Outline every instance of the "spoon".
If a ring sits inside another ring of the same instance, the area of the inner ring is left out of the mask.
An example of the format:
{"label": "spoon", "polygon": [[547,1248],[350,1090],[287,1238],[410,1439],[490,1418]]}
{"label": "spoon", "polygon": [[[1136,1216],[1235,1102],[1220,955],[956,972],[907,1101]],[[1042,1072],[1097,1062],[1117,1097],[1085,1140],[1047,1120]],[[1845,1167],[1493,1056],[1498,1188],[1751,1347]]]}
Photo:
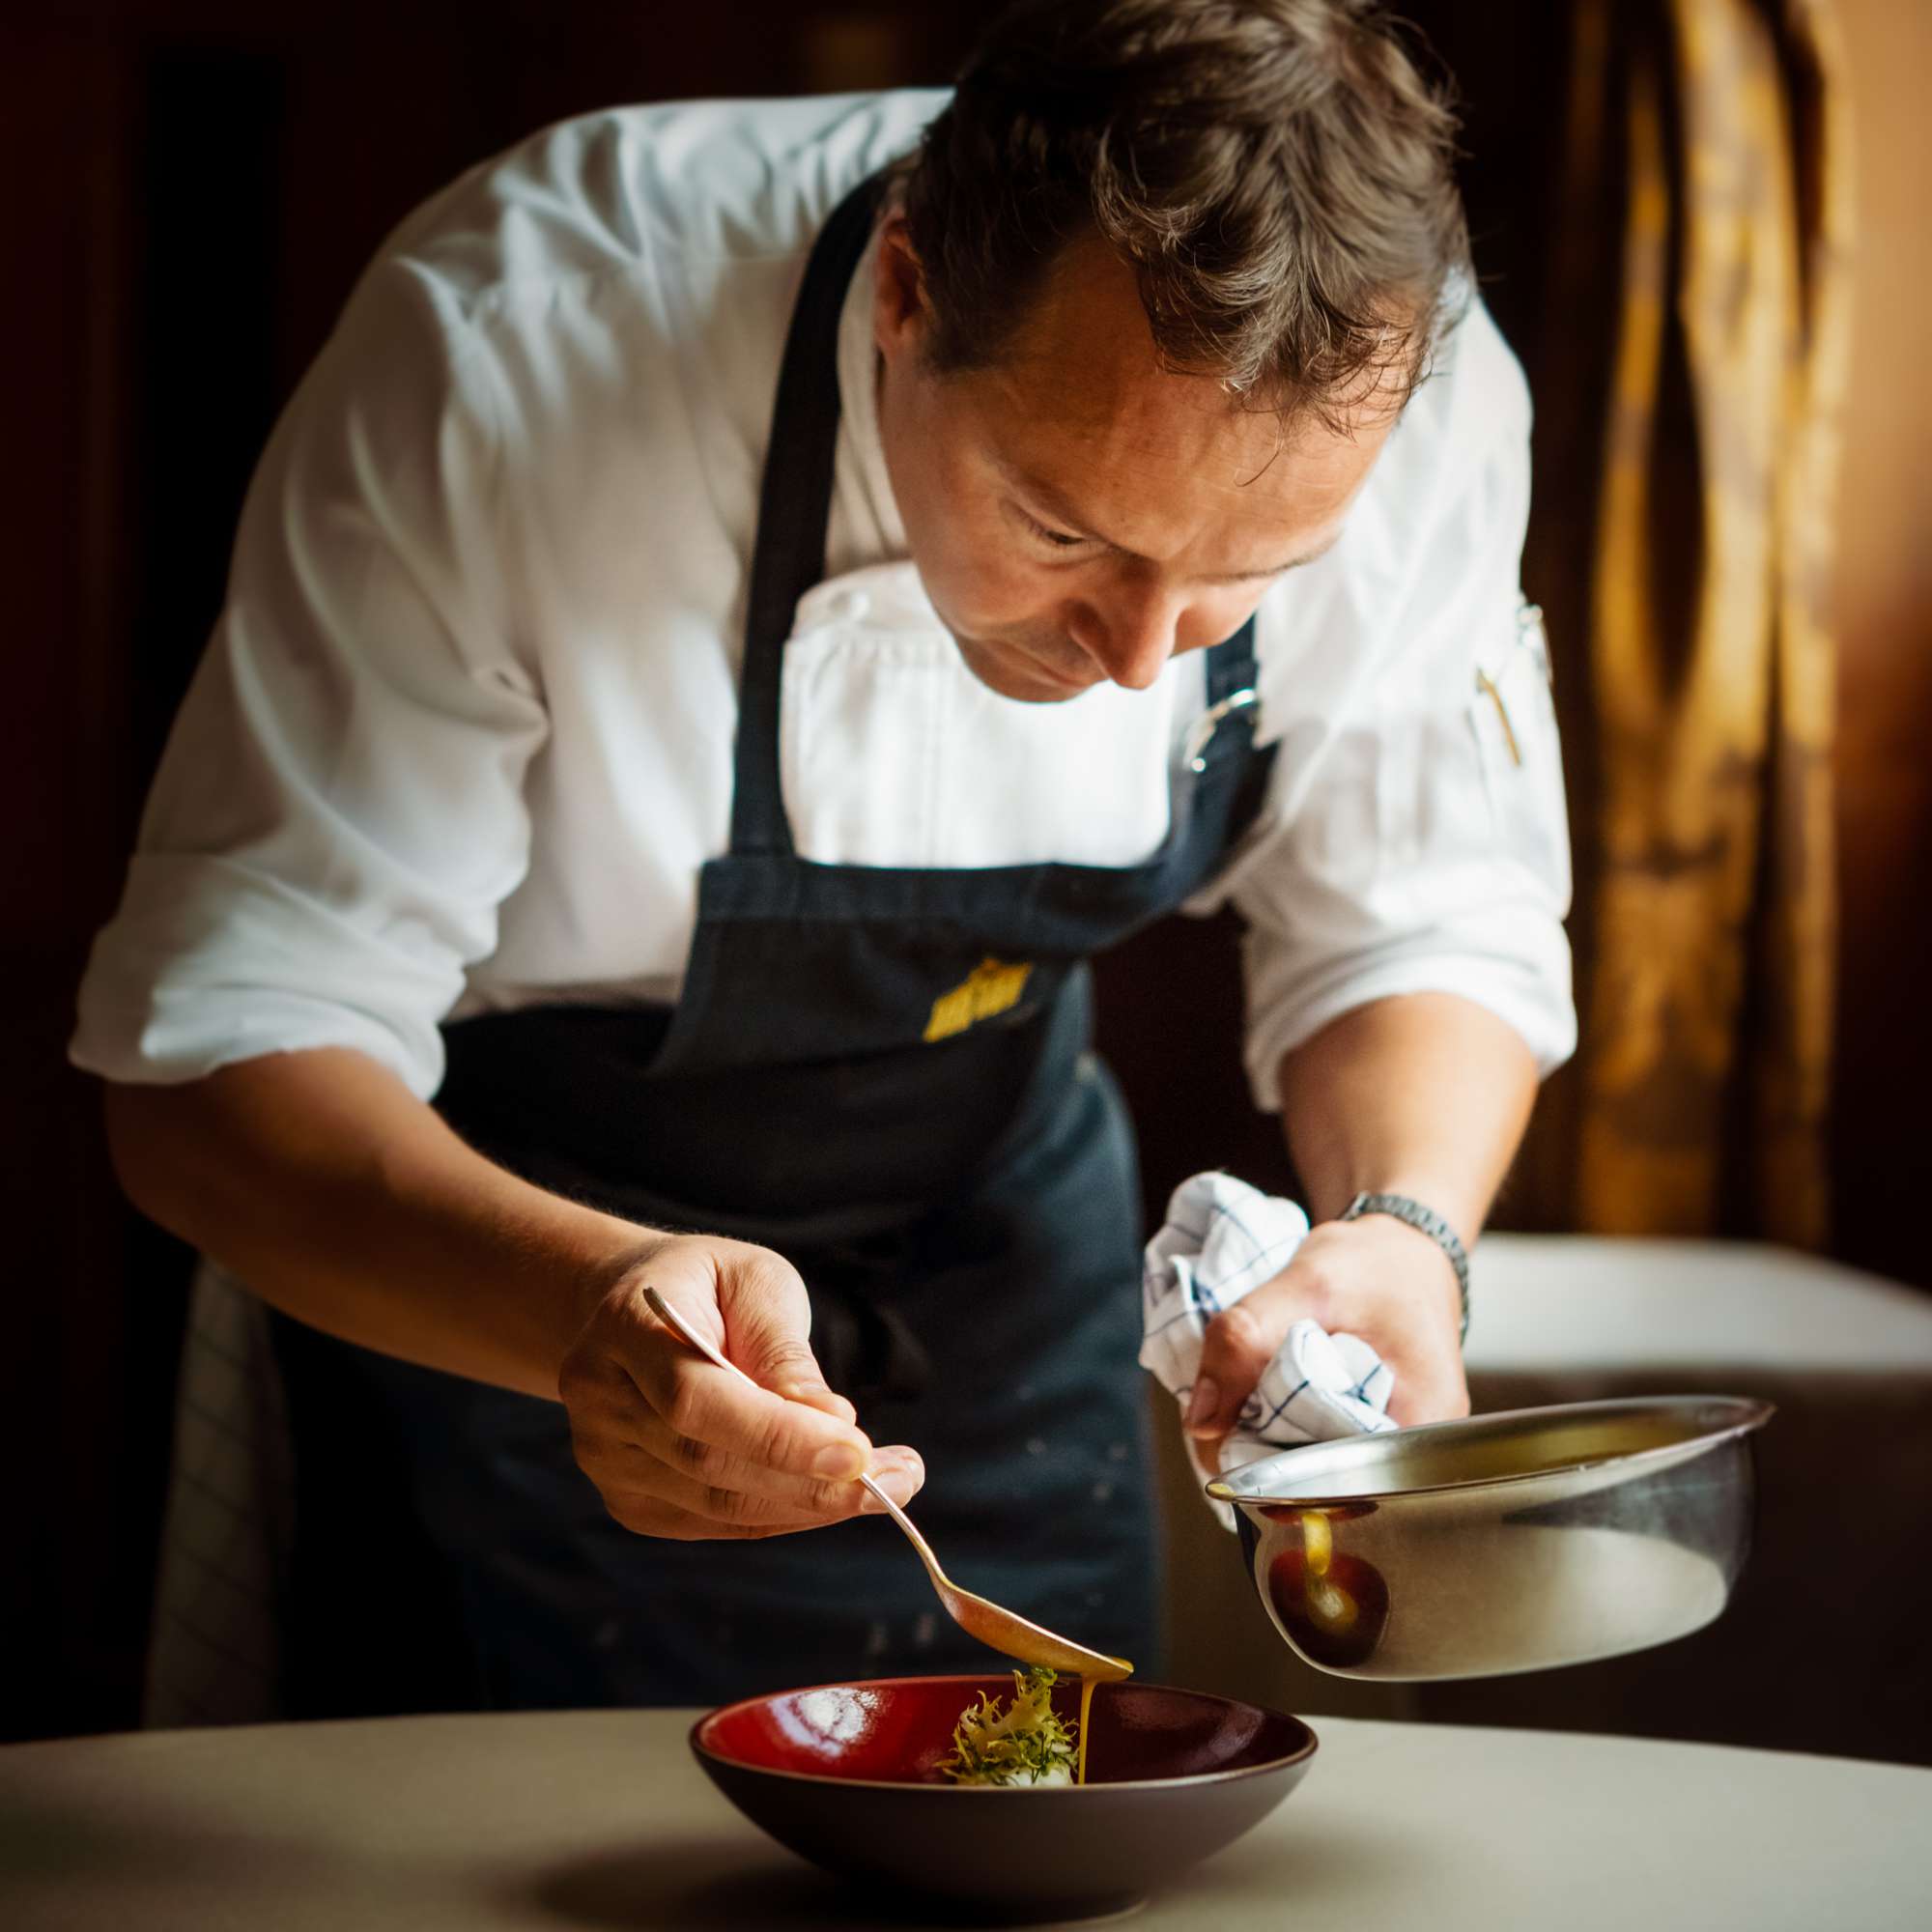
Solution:
{"label": "spoon", "polygon": [[[930,1546],[899,1506],[867,1473],[858,1477],[912,1542],[949,1616],[967,1634],[995,1650],[1024,1663],[1079,1675],[1084,1680],[1121,1680],[1131,1674],[1131,1663],[1075,1643],[975,1593],[960,1588],[946,1577]],[[651,1311],[684,1341],[724,1371],[756,1389],[759,1385],[721,1352],[651,1286],[642,1291]]]}

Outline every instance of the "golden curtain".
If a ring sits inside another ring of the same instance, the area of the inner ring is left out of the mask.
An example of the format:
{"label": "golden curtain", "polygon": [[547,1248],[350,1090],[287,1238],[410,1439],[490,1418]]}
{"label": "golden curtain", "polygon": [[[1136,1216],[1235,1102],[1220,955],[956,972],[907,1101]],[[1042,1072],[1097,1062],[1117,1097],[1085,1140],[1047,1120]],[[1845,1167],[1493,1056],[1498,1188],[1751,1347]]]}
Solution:
{"label": "golden curtain", "polygon": [[1566,234],[1558,236],[1553,349],[1540,374],[1571,384],[1569,412],[1587,433],[1553,461],[1601,459],[1587,500],[1553,530],[1588,647],[1571,663],[1586,688],[1564,707],[1577,763],[1581,1047],[1568,1095],[1574,1225],[1622,1234],[1752,1233],[1815,1246],[1825,1236],[1828,1206],[1823,1133],[1830,1067],[1833,923],[1830,762],[1834,665],[1826,617],[1836,406],[1844,372],[1850,182],[1839,51],[1829,0],[1578,0],[1567,131]]}

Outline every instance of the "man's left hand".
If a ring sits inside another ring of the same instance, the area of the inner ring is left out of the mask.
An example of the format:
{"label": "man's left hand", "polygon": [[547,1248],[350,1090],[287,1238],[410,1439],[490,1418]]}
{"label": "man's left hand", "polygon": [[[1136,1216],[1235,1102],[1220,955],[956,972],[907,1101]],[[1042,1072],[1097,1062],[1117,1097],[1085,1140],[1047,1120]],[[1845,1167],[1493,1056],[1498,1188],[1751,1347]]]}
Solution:
{"label": "man's left hand", "polygon": [[1403,1425],[1463,1417],[1470,1409],[1460,1345],[1461,1305],[1455,1275],[1448,1259],[1433,1239],[1393,1217],[1370,1215],[1356,1221],[1321,1223],[1310,1232],[1287,1268],[1208,1322],[1185,1426],[1195,1462],[1210,1475],[1218,1475],[1221,1440],[1235,1428],[1241,1408],[1296,1320],[1312,1318],[1330,1333],[1352,1333],[1374,1348],[1395,1376],[1389,1415]]}

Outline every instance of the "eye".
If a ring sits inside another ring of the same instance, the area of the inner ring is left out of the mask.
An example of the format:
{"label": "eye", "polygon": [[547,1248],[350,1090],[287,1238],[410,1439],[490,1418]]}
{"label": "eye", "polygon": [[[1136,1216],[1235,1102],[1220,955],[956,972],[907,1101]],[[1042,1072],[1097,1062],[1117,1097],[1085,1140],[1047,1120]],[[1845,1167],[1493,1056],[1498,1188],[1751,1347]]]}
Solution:
{"label": "eye", "polygon": [[1042,524],[1023,510],[1015,506],[1014,512],[1027,531],[1038,541],[1059,549],[1078,547],[1090,541],[1086,538],[1054,529]]}

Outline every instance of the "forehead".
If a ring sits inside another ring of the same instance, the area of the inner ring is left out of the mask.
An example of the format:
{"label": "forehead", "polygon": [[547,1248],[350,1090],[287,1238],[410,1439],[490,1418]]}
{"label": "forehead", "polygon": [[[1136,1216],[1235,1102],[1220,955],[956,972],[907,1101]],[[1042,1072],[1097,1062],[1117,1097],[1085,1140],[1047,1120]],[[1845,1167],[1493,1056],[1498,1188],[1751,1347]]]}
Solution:
{"label": "forehead", "polygon": [[1123,516],[1251,526],[1271,537],[1310,532],[1335,521],[1365,475],[1390,425],[1372,418],[1354,436],[1339,436],[1308,417],[1290,418],[1229,394],[1213,378],[1175,373],[1160,362],[1131,269],[1097,239],[1069,243],[1054,265],[997,364],[964,379],[1001,468],[1046,481],[1062,494]]}

